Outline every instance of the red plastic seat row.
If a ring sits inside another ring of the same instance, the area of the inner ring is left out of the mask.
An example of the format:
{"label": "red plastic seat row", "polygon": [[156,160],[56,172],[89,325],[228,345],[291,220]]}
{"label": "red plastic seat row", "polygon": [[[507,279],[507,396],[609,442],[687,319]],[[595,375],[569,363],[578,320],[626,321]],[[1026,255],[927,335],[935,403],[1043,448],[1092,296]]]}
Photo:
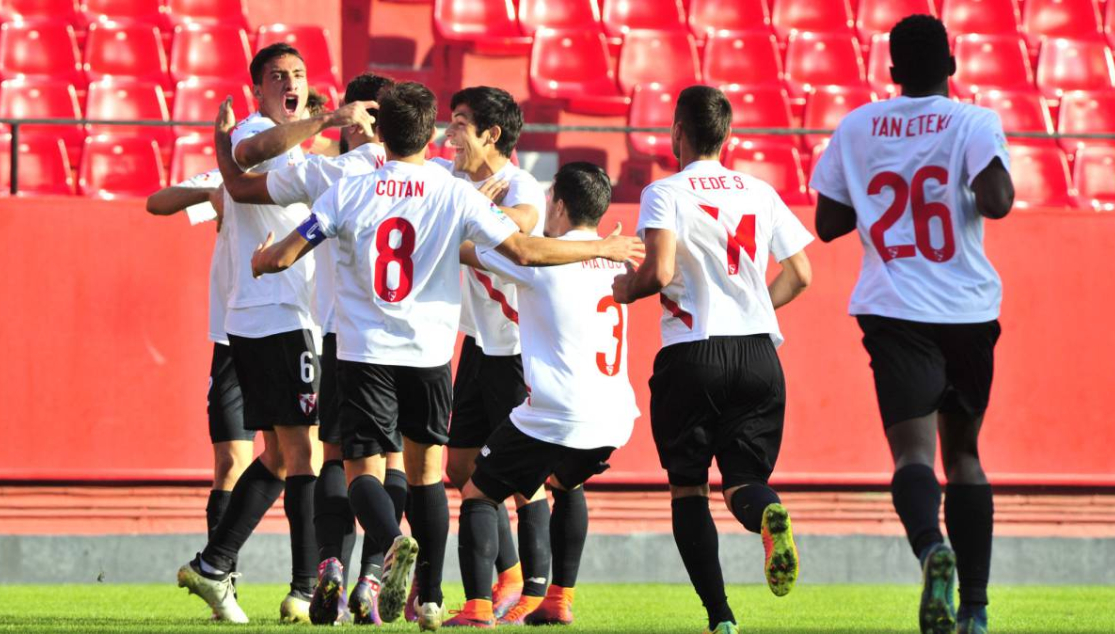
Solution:
{"label": "red plastic seat row", "polygon": [[18,16],[23,19],[45,19],[59,20],[79,27],[99,21],[103,18],[148,24],[161,28],[176,24],[202,22],[217,23],[248,28],[245,0],[169,0],[165,3],[159,0],[4,0],[0,5],[0,15],[6,22]]}

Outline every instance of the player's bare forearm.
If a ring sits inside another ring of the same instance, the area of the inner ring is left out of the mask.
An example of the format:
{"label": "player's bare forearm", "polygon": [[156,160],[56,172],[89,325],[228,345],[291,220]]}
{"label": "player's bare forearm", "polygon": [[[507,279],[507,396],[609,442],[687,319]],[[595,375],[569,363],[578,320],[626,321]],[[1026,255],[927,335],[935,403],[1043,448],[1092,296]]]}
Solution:
{"label": "player's bare forearm", "polygon": [[1015,194],[1012,179],[1002,162],[996,157],[989,165],[976,176],[972,183],[972,188],[975,195],[977,209],[981,215],[989,219],[1001,219],[1007,216],[1012,208]]}
{"label": "player's bare forearm", "polygon": [[537,209],[531,205],[524,204],[511,207],[499,207],[520,229],[524,233],[530,235],[533,231],[539,220],[539,213]]}
{"label": "player's bare forearm", "polygon": [[162,189],[148,197],[146,203],[146,210],[153,215],[165,216],[174,214],[196,204],[200,204],[208,201],[213,188],[194,188],[171,186]]}
{"label": "player's bare forearm", "polygon": [[817,235],[824,242],[830,242],[856,230],[856,216],[854,208],[819,194],[816,210],[815,222]]}
{"label": "player's bare forearm", "polygon": [[234,156],[238,165],[251,167],[285,153],[328,128],[327,121],[328,114],[322,114],[310,118],[275,126],[239,142],[236,146]]}
{"label": "player's bare forearm", "polygon": [[487,270],[481,263],[477,257],[474,243],[467,241],[460,246],[460,260],[461,264],[472,267],[479,270]]}
{"label": "player's bare forearm", "polygon": [[812,282],[812,274],[810,262],[804,251],[801,251],[781,261],[782,269],[768,287],[773,307],[777,309],[791,302],[809,287]]}
{"label": "player's bare forearm", "polygon": [[673,280],[676,251],[676,236],[672,231],[657,229],[646,229],[644,234],[646,257],[642,264],[636,269],[629,267],[628,273],[617,277],[613,284],[613,298],[620,303],[627,304],[658,293]]}
{"label": "player's bare forearm", "polygon": [[269,233],[264,243],[260,245],[253,254],[251,262],[254,277],[259,277],[264,274],[278,273],[286,270],[312,249],[315,245],[306,240],[296,229],[278,243],[272,244],[273,234]]}
{"label": "player's bare forearm", "polygon": [[514,234],[496,248],[501,254],[522,266],[545,266],[558,265],[600,258],[618,262],[634,259],[641,259],[645,254],[642,242],[636,237],[619,235],[622,225],[618,225],[606,239],[591,241],[573,241],[534,237],[520,233]]}

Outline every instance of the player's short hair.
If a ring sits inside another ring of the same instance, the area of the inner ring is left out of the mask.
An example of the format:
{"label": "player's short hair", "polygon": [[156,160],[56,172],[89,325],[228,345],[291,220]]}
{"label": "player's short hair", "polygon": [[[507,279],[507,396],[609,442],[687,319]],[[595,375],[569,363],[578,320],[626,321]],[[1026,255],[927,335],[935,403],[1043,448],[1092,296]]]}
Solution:
{"label": "player's short hair", "polygon": [[305,61],[298,50],[289,44],[284,42],[277,42],[260,49],[254,56],[250,64],[250,75],[254,85],[262,85],[264,69],[268,62],[285,55],[291,55],[299,59]]}
{"label": "player's short hair", "polygon": [[601,167],[588,162],[571,162],[562,166],[554,176],[552,197],[555,203],[559,201],[564,202],[566,214],[573,226],[597,226],[600,220],[609,207],[612,196],[612,186],[609,177]]}
{"label": "player's short hair", "polygon": [[732,107],[724,93],[718,89],[710,86],[696,85],[682,90],[678,97],[675,112],[675,122],[679,124],[693,151],[699,156],[707,156],[718,154],[730,131],[732,118]]}
{"label": "player's short hair", "polygon": [[455,109],[462,104],[467,105],[473,114],[473,122],[479,132],[497,126],[501,129],[500,137],[496,143],[496,148],[504,157],[510,157],[518,141],[523,124],[523,114],[520,107],[508,92],[498,88],[483,86],[464,88],[452,95],[450,108]]}
{"label": "player's short hair", "polygon": [[[347,84],[344,96],[345,103],[351,103],[355,101],[372,101],[377,100],[382,92],[395,86],[396,82],[391,78],[375,74],[370,72],[366,72],[355,77]],[[376,123],[378,124],[378,109],[368,107],[367,112],[377,119]]]}
{"label": "player's short hair", "polygon": [[315,89],[311,87],[308,91],[306,106],[307,112],[312,116],[316,116],[325,112],[328,101],[327,97]]}
{"label": "player's short hair", "polygon": [[415,82],[405,82],[397,84],[383,92],[379,99],[379,134],[387,150],[398,156],[410,156],[421,152],[426,146],[433,135],[437,112],[437,98],[425,85]]}
{"label": "player's short hair", "polygon": [[911,15],[898,22],[891,30],[889,44],[893,70],[892,74],[895,82],[907,88],[917,91],[930,89],[947,79],[951,73],[951,56],[947,31],[943,23],[938,19],[929,15]]}

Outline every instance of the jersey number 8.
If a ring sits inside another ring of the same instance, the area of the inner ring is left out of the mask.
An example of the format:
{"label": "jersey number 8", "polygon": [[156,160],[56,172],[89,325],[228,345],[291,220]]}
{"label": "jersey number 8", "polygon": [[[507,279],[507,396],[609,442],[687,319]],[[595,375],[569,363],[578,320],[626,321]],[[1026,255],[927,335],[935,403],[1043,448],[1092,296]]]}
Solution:
{"label": "jersey number 8", "polygon": [[[872,242],[884,263],[893,259],[914,257],[918,251],[930,261],[941,263],[950,260],[956,252],[950,210],[943,202],[925,202],[925,180],[933,179],[947,186],[949,175],[945,168],[937,166],[925,166],[918,170],[909,185],[899,174],[892,172],[881,172],[870,181],[867,192],[871,196],[879,194],[883,188],[890,188],[894,193],[894,200],[882,216],[869,228]],[[913,217],[916,246],[910,244],[886,245],[885,233],[903,217],[909,199]],[[940,248],[933,247],[930,229],[930,218],[939,218],[944,241]]]}
{"label": "jersey number 8", "polygon": [[[376,248],[378,255],[375,261],[374,274],[374,289],[377,295],[386,302],[394,303],[402,300],[411,292],[414,263],[411,257],[415,249],[416,233],[412,224],[402,217],[395,217],[385,220],[378,228],[376,234]],[[388,283],[389,266],[393,263],[398,267],[398,280],[395,288],[389,288]],[[392,233],[399,232],[398,246],[391,246]]]}

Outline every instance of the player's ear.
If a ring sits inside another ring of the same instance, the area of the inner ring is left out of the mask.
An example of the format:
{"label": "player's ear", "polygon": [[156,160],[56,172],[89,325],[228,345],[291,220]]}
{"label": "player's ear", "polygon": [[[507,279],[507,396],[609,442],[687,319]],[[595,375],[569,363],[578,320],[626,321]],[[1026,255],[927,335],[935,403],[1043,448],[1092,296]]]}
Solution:
{"label": "player's ear", "polygon": [[502,130],[500,126],[496,125],[488,129],[489,139],[492,145],[496,145],[498,142],[502,134]]}

